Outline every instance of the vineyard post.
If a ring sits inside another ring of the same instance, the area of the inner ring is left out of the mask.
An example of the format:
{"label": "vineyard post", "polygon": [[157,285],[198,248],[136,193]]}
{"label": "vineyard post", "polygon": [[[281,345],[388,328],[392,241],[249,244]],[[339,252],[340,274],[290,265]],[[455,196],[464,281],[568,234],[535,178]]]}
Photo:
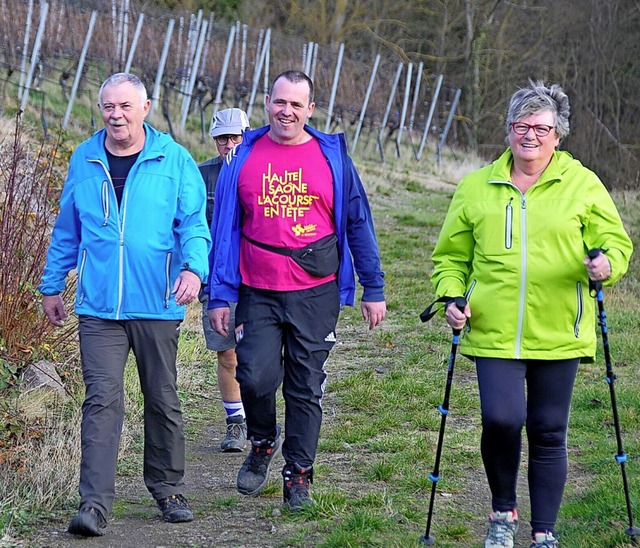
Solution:
{"label": "vineyard post", "polygon": [[384,163],[384,148],[383,135],[387,125],[391,109],[394,101],[398,83],[403,69],[403,63],[399,63],[396,72],[390,92],[382,122],[381,122],[377,140],[379,150],[381,155],[381,159]]}
{"label": "vineyard post", "polygon": [[396,142],[396,154],[398,158],[400,155],[400,146],[403,132],[405,124],[408,105],[410,93],[411,84],[413,72],[413,63],[409,63],[408,66],[407,73],[405,90],[401,115]]}
{"label": "vineyard post", "polygon": [[421,160],[422,153],[426,143],[427,137],[437,102],[438,97],[441,86],[443,79],[442,73],[438,78],[436,83],[436,87],[434,91],[430,107],[423,134],[421,142],[416,159],[417,160]]}
{"label": "vineyard post", "polygon": [[214,108],[213,115],[218,112],[222,100],[222,96],[231,54],[233,49],[236,30],[235,26],[231,26],[228,39],[227,46],[219,79],[217,91],[214,103]]}
{"label": "vineyard post", "polygon": [[352,155],[355,151],[356,147],[363,123],[364,118],[371,93],[375,79],[381,57],[380,54],[377,54],[375,60],[370,79],[365,96],[362,107],[360,111],[360,115],[358,123],[354,137],[351,149]]}
{"label": "vineyard post", "polygon": [[144,15],[145,14],[141,13],[138,20],[134,34],[131,46],[125,67],[124,72],[128,73],[130,71],[135,52],[143,24],[144,20]]}
{"label": "vineyard post", "polygon": [[29,0],[28,9],[23,47],[21,64],[20,71],[20,77],[18,91],[18,98],[21,99],[22,97],[26,67],[26,65],[31,28],[33,9],[33,0]]}
{"label": "vineyard post", "polygon": [[149,114],[150,119],[153,115],[153,112],[160,96],[160,88],[170,45],[171,38],[175,23],[175,19],[170,19],[167,29],[164,43],[153,89]]}
{"label": "vineyard post", "polygon": [[200,33],[195,52],[195,57],[191,65],[190,77],[187,86],[185,96],[182,107],[182,114],[180,126],[180,131],[184,131],[192,97],[192,93],[195,85],[195,80],[197,76],[197,68],[199,65],[200,58],[204,44],[208,25],[208,21],[203,21],[200,29]]}
{"label": "vineyard post", "polygon": [[339,49],[338,56],[334,73],[334,77],[331,92],[328,108],[325,126],[325,133],[329,132],[332,119],[333,110],[342,63],[343,56],[344,50],[344,43],[341,43]]}
{"label": "vineyard post", "polygon": [[75,76],[69,100],[62,124],[62,128],[66,129],[81,77],[87,52],[89,47],[97,15],[97,11],[93,10],[88,29]]}
{"label": "vineyard post", "polygon": [[47,15],[49,7],[49,3],[43,0],[40,10],[40,20],[36,36],[28,74],[22,94],[20,110],[24,112],[28,101],[30,88],[32,81],[33,75],[38,58],[43,35],[47,20]]}

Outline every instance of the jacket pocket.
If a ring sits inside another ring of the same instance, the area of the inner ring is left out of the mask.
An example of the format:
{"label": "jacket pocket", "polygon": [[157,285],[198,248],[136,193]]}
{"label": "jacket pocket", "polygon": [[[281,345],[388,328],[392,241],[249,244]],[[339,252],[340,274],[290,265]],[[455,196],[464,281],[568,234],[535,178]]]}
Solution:
{"label": "jacket pocket", "polygon": [[85,297],[85,293],[83,281],[87,258],[87,250],[83,249],[81,258],[80,265],[78,272],[78,279],[77,286],[78,284],[77,300],[77,304],[80,305],[83,303]]}
{"label": "jacket pocket", "polygon": [[583,315],[584,309],[583,295],[582,288],[582,284],[579,280],[576,285],[576,315],[574,323],[574,335],[577,339],[579,337],[580,327],[580,323]]}
{"label": "jacket pocket", "polygon": [[512,204],[513,198],[511,198],[508,203],[506,207],[505,214],[505,249],[511,249],[512,245],[513,221],[513,208]]}
{"label": "jacket pocket", "polygon": [[109,180],[105,180],[102,184],[101,193],[101,200],[103,211],[103,226],[107,226],[110,214],[110,200],[109,202],[111,184]]}
{"label": "jacket pocket", "polygon": [[171,268],[172,252],[168,252],[166,257],[165,264],[165,286],[164,303],[164,307],[168,309],[170,305],[171,291],[171,278],[170,274],[171,272]]}

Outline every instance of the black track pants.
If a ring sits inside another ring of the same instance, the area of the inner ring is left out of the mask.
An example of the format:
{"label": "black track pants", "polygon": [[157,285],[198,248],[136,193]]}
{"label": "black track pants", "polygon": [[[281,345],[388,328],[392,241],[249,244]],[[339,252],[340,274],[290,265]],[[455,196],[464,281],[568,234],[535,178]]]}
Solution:
{"label": "black track pants", "polygon": [[508,511],[516,508],[516,486],[521,450],[521,430],[526,423],[529,456],[528,463],[528,477],[531,506],[531,523],[533,531],[553,531],[561,502],[567,474],[567,456],[566,439],[572,391],[580,359],[548,361],[475,358],[481,402],[482,422],[481,452],[492,497],[492,508],[496,511]]}
{"label": "black track pants", "polygon": [[285,403],[285,437],[283,455],[287,463],[296,463],[303,467],[310,467],[315,459],[322,418],[321,404],[326,380],[324,365],[335,342],[335,329],[339,313],[339,294],[336,282],[330,282],[308,290],[280,292],[260,290],[242,286],[236,311],[236,325],[243,324],[243,336],[236,348],[238,363],[236,371],[246,415],[248,435],[256,440],[273,439],[276,433],[276,394],[280,383]]}

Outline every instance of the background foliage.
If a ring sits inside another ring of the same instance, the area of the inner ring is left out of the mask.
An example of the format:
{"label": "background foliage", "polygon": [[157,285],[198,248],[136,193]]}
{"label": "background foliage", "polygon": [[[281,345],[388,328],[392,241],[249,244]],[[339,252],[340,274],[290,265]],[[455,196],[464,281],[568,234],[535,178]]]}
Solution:
{"label": "background foliage", "polygon": [[[449,85],[463,89],[459,119],[463,127],[457,135],[459,143],[492,155],[502,146],[504,113],[510,95],[531,77],[559,83],[569,92],[573,107],[572,132],[565,146],[609,184],[624,188],[638,187],[640,173],[638,124],[640,112],[637,90],[640,84],[640,6],[636,0],[569,0],[562,2],[551,0],[408,0],[400,2],[389,0],[289,0],[257,2],[238,1],[237,17],[251,26],[266,26],[325,45],[344,42],[348,51],[370,64],[375,54],[380,52],[397,61],[424,62],[426,75],[445,74]],[[228,8],[229,2],[205,2],[211,10]]]}
{"label": "background foliage", "polygon": [[[572,104],[572,133],[563,146],[598,173],[609,187],[637,188],[640,176],[640,137],[636,129],[640,116],[640,106],[637,92],[640,82],[640,6],[636,0],[518,0],[403,0],[287,0],[256,2],[245,0],[150,0],[130,3],[130,36],[141,13],[145,15],[144,28],[133,65],[151,90],[169,18],[184,19],[184,30],[175,30],[167,65],[164,94],[179,94],[179,82],[184,73],[184,53],[189,19],[198,8],[214,23],[210,48],[194,102],[211,105],[216,91],[230,25],[238,21],[247,32],[247,65],[241,67],[237,50],[232,57],[222,106],[246,106],[256,55],[265,29],[272,29],[270,77],[287,68],[302,68],[303,51],[309,40],[320,44],[314,78],[318,89],[317,100],[321,112],[328,104],[339,43],[345,43],[345,56],[336,102],[339,130],[353,132],[376,54],[383,57],[364,126],[370,131],[379,131],[397,63],[424,63],[420,113],[415,129],[422,130],[437,75],[445,75],[442,102],[430,131],[439,135],[455,89],[463,89],[449,142],[492,158],[504,147],[504,115],[509,97],[530,78],[560,83],[569,93]],[[79,89],[95,94],[101,80],[122,65],[122,59],[115,59],[111,15],[122,1],[100,2],[93,0],[51,0],[51,23],[45,33],[41,76],[65,87],[62,76],[66,74],[67,92],[81,48],[91,8],[100,11],[99,22],[88,56],[95,72],[88,71]],[[2,0],[2,52],[8,81],[15,81],[19,71],[26,16],[24,0]],[[392,132],[398,120],[390,120],[388,131]],[[211,109],[202,118],[210,119]]]}

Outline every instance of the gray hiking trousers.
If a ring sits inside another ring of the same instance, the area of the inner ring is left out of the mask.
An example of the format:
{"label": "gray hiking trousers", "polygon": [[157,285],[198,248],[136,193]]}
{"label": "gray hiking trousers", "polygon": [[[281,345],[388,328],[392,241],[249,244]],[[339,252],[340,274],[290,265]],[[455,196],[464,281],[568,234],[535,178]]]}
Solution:
{"label": "gray hiking trousers", "polygon": [[79,316],[79,329],[81,360],[86,391],[82,411],[81,440],[82,451],[79,488],[80,508],[93,507],[101,511],[106,518],[110,515],[115,493],[115,478],[119,444],[124,418],[124,369],[130,349],[134,351],[144,402],[144,483],[156,500],[184,492],[185,442],[182,417],[177,391],[176,359],[180,320],[136,320],[116,321],[87,316]]}

